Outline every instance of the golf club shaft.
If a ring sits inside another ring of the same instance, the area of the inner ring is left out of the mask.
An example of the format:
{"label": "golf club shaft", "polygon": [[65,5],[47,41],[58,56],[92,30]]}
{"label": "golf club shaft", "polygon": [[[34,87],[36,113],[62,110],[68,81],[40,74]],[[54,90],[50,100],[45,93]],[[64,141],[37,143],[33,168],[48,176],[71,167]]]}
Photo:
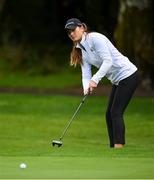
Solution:
{"label": "golf club shaft", "polygon": [[60,140],[63,138],[71,124],[74,118],[80,109],[88,95],[87,93],[83,98],[81,102],[77,108],[71,119],[70,118],[69,122],[63,132],[60,138]]}

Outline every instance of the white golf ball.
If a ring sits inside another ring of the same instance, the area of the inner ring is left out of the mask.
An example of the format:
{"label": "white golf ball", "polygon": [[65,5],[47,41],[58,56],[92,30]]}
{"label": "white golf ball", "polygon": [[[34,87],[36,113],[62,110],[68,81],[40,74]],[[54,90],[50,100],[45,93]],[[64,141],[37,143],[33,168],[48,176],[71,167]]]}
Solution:
{"label": "white golf ball", "polygon": [[24,163],[21,163],[20,166],[21,169],[24,169],[28,166]]}

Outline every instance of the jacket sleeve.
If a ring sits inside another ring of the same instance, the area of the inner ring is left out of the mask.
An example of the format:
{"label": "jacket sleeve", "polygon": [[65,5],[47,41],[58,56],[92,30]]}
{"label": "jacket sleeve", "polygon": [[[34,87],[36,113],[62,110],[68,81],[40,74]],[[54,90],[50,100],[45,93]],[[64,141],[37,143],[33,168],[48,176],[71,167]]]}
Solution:
{"label": "jacket sleeve", "polygon": [[82,74],[82,83],[84,91],[88,89],[89,87],[89,83],[91,79],[92,75],[91,70],[91,65],[87,62],[85,60],[81,66]]}
{"label": "jacket sleeve", "polygon": [[93,34],[92,40],[95,51],[95,53],[97,53],[100,58],[102,62],[102,63],[99,69],[93,76],[91,80],[92,80],[98,84],[101,79],[105,76],[111,67],[112,65],[112,59],[107,43],[107,37],[106,39],[103,35],[99,34],[95,34],[95,37]]}

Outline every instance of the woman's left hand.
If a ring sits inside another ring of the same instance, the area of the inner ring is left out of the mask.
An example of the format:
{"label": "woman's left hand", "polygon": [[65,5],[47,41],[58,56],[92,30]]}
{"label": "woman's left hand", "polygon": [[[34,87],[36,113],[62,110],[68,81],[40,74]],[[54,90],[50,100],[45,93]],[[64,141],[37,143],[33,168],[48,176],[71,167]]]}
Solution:
{"label": "woman's left hand", "polygon": [[95,81],[90,80],[89,85],[89,89],[90,95],[97,86],[97,83],[93,82]]}

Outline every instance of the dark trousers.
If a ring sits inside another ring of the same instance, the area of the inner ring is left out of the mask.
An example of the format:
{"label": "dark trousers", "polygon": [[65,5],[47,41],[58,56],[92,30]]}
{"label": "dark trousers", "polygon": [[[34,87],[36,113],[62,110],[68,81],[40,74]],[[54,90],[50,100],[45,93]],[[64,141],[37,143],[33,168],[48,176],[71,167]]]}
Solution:
{"label": "dark trousers", "polygon": [[112,88],[106,113],[106,120],[108,131],[110,143],[110,147],[114,147],[114,144],[125,144],[125,126],[123,116],[125,110],[136,88],[139,82],[139,77],[137,72],[136,72],[133,74],[125,79],[120,81],[118,85],[113,85]]}

